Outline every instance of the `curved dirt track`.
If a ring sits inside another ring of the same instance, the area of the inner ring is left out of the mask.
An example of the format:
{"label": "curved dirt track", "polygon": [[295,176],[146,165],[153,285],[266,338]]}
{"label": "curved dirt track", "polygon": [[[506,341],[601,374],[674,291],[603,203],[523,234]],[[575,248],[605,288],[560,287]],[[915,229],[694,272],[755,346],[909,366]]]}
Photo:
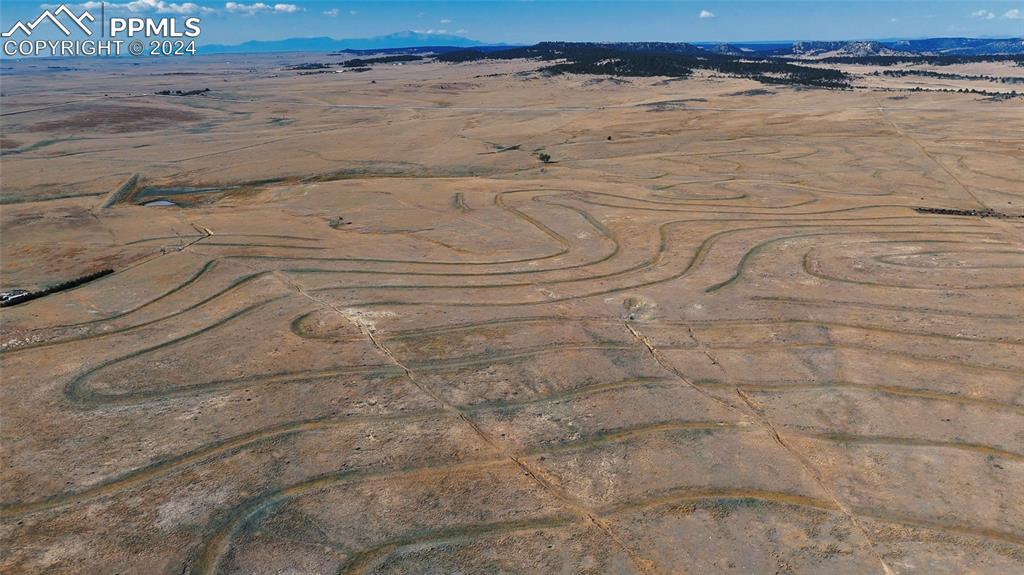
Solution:
{"label": "curved dirt track", "polygon": [[[448,67],[428,63],[355,79],[251,75],[210,99],[132,97],[148,105],[195,111],[197,122],[124,135],[97,132],[4,158],[5,185],[25,196],[4,209],[4,282],[29,286],[107,261],[117,273],[79,288],[2,310],[0,527],[4,573],[888,573],[1006,573],[1024,570],[1024,221],[917,213],[916,207],[1017,211],[1024,200],[1024,153],[1007,143],[1024,130],[1019,101],[987,102],[963,94],[922,94],[885,106],[885,94],[777,89],[765,98],[729,96],[755,85],[734,78],[587,88],[584,78],[523,78],[505,74],[507,63]],[[123,204],[101,209],[103,187],[116,188],[124,173],[140,173],[153,188],[229,187],[166,209]],[[63,136],[32,132],[58,110],[98,104],[101,78],[79,79],[84,100],[44,102],[13,90],[29,108],[0,120],[18,142]],[[706,106],[653,111],[647,104],[684,94],[703,96]],[[448,94],[420,93],[415,86],[442,78],[456,86]],[[549,152],[556,162],[540,164],[534,150]],[[57,188],[82,196],[54,199]]]}

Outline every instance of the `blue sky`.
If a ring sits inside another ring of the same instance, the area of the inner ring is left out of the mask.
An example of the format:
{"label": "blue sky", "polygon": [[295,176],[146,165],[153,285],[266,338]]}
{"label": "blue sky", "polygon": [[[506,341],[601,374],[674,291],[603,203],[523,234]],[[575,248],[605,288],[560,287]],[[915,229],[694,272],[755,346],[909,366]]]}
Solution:
{"label": "blue sky", "polygon": [[[722,41],[873,39],[951,36],[1024,36],[1024,3],[1020,1],[832,1],[810,0],[786,1],[583,1],[545,0],[523,1],[402,1],[342,2],[330,0],[241,0],[234,2],[202,0],[120,0],[107,3],[107,12],[143,16],[180,16],[189,13],[203,18],[201,43],[239,43],[247,40],[318,36],[341,38],[369,37],[407,30],[455,34],[487,42],[530,43],[544,40],[597,41]],[[15,20],[35,17],[42,3],[22,0],[0,0],[0,27],[7,29]],[[82,9],[83,4],[68,4]]]}

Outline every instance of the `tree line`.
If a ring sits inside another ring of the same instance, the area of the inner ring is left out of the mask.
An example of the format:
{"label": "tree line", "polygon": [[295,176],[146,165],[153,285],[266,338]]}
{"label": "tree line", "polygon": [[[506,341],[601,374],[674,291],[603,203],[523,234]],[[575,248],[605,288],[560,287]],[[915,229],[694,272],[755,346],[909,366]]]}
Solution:
{"label": "tree line", "polygon": [[709,70],[773,84],[794,84],[832,88],[849,88],[849,77],[840,70],[803,66],[775,58],[725,55],[712,53],[673,53],[625,48],[612,44],[545,42],[532,46],[485,52],[480,50],[466,49],[438,55],[437,60],[454,63],[491,59],[530,59],[553,62],[540,70],[549,73],[599,74],[622,76],[656,76],[687,77],[696,69]]}

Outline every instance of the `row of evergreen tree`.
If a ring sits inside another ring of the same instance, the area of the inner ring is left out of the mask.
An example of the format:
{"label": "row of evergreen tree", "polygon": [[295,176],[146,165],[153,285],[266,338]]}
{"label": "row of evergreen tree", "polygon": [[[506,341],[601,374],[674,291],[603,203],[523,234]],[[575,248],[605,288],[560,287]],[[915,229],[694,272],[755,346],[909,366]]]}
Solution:
{"label": "row of evergreen tree", "polygon": [[473,49],[454,51],[437,56],[438,60],[449,62],[463,62],[490,59],[516,59],[523,58],[554,62],[541,70],[555,74],[568,73],[625,76],[654,76],[687,77],[696,69],[709,70],[775,84],[796,84],[832,88],[849,88],[849,77],[839,70],[798,65],[784,60],[764,57],[752,60],[747,56],[740,57],[714,53],[686,54],[628,50],[609,45],[583,43],[577,44],[559,42],[487,52]]}

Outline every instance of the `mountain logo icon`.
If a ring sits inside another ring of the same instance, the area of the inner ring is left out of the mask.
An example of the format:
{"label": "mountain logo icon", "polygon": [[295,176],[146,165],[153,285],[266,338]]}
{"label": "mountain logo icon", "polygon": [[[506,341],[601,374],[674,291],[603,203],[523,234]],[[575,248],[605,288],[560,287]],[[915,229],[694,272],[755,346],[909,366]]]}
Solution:
{"label": "mountain logo icon", "polygon": [[87,35],[92,36],[92,31],[83,21],[95,22],[95,18],[86,10],[81,15],[77,15],[65,5],[62,4],[52,11],[46,9],[36,18],[30,22],[17,21],[7,32],[0,33],[0,37],[12,37],[19,31],[26,36],[30,36],[37,27],[47,20],[51,22],[67,36],[72,36],[72,30],[62,22],[58,16],[65,16]]}

